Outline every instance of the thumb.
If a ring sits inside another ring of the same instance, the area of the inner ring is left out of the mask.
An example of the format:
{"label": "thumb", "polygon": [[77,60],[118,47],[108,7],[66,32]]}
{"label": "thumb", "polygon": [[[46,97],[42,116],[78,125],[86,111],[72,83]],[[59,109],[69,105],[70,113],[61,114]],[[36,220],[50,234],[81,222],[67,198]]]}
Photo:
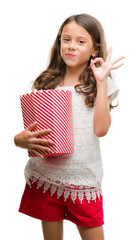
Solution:
{"label": "thumb", "polygon": [[95,60],[91,59],[90,66],[92,69],[93,71],[96,67],[94,63],[94,61]]}
{"label": "thumb", "polygon": [[32,124],[28,126],[27,130],[31,131],[32,130],[36,127],[37,123],[38,122],[36,122],[32,123]]}

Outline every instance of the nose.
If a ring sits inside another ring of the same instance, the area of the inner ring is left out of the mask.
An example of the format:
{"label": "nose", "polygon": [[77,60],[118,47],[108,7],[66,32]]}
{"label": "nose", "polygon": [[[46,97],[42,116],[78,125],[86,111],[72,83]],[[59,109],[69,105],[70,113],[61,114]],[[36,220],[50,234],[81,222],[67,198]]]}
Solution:
{"label": "nose", "polygon": [[76,43],[73,41],[72,40],[69,44],[69,49],[75,50],[76,48]]}

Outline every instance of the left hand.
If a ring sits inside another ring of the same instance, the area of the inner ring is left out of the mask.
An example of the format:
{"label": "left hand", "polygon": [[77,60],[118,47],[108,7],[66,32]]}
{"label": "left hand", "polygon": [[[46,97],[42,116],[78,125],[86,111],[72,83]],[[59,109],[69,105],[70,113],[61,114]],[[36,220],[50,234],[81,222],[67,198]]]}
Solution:
{"label": "left hand", "polygon": [[[91,60],[90,66],[94,74],[95,78],[98,83],[106,81],[107,78],[111,70],[117,69],[118,68],[122,66],[124,64],[122,63],[117,64],[119,65],[114,65],[124,58],[126,57],[122,56],[112,61],[110,61],[111,59],[112,48],[110,48],[108,52],[108,54],[105,62],[100,56],[100,58],[96,58]],[[100,66],[98,67],[95,66],[95,63],[98,62],[100,63]]]}

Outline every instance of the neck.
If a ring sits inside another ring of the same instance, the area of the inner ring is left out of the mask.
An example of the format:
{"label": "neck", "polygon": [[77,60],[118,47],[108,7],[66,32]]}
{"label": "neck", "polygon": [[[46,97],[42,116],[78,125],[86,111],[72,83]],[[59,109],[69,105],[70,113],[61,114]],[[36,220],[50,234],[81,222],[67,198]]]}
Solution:
{"label": "neck", "polygon": [[64,78],[63,77],[64,84],[68,84],[69,86],[69,84],[73,85],[79,83],[79,78],[81,74],[83,71],[83,69],[75,69],[68,67],[66,67],[66,72]]}

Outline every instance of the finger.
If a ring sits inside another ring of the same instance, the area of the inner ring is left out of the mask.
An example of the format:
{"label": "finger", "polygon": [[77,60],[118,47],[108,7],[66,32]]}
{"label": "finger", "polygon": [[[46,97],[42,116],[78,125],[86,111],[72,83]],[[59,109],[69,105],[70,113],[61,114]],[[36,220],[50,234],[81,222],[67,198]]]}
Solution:
{"label": "finger", "polygon": [[37,137],[38,143],[44,144],[48,145],[46,144],[50,145],[48,144],[52,145],[55,143],[51,140],[41,139],[39,139]]}
{"label": "finger", "polygon": [[38,157],[44,158],[43,157],[43,155],[42,154],[35,150],[31,150],[31,152],[29,149],[30,153],[31,153]]}
{"label": "finger", "polygon": [[27,130],[32,131],[35,127],[37,124],[37,122],[36,122],[32,123],[32,124],[28,126]]}
{"label": "finger", "polygon": [[121,60],[125,58],[126,57],[122,56],[116,59],[111,62],[112,64],[113,65],[120,61]]}
{"label": "finger", "polygon": [[34,144],[33,143],[30,147],[30,148],[32,152],[32,149],[44,151],[47,151],[49,154],[51,151],[51,149],[40,145]]}
{"label": "finger", "polygon": [[91,68],[94,73],[96,68],[96,67],[93,61],[93,58],[90,63],[90,68]]}
{"label": "finger", "polygon": [[111,71],[112,70],[116,69],[124,65],[124,63],[122,63],[116,66],[111,67]]}
{"label": "finger", "polygon": [[41,130],[34,132],[30,133],[32,134],[32,137],[37,137],[41,135],[49,134],[51,131],[51,129],[44,129],[46,130]]}
{"label": "finger", "polygon": [[48,145],[52,145],[55,143],[53,141],[44,139],[36,138],[32,138],[31,141],[32,143],[36,143]]}
{"label": "finger", "polygon": [[101,58],[96,58],[93,60],[93,64],[96,64],[94,63],[99,62],[100,64],[104,63],[103,59]]}
{"label": "finger", "polygon": [[110,47],[108,51],[107,57],[106,58],[106,62],[110,62],[111,58],[112,51],[112,47]]}
{"label": "finger", "polygon": [[92,59],[91,58],[90,66],[92,67],[96,66],[94,64],[94,60]]}

